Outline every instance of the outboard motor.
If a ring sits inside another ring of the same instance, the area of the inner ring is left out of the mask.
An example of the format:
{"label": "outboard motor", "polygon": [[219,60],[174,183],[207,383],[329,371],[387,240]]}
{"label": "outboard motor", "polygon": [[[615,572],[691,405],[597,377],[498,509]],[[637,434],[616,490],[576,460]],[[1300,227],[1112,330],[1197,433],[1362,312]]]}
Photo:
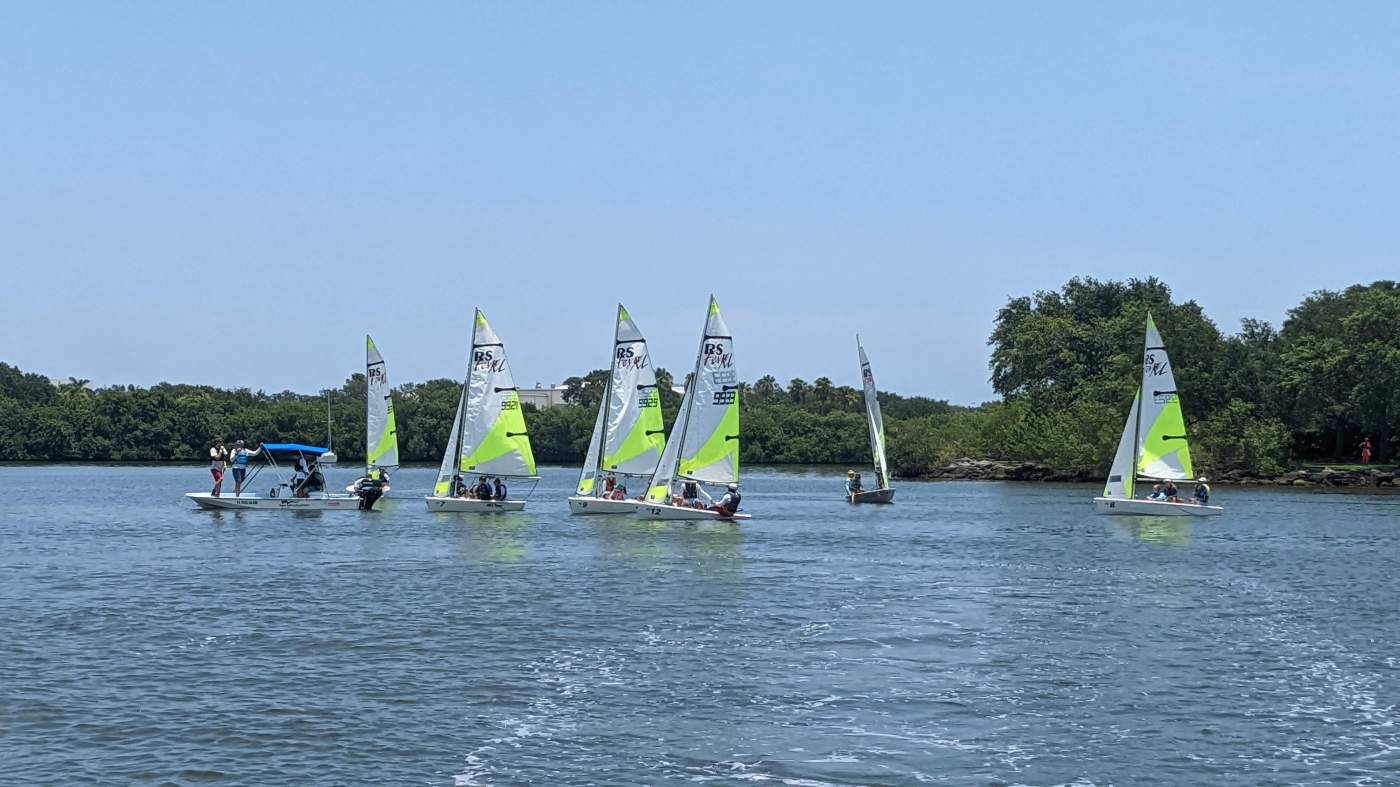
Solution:
{"label": "outboard motor", "polygon": [[366,511],[372,510],[374,505],[384,495],[383,484],[380,480],[369,478],[361,478],[356,482],[354,492],[359,500],[358,506],[359,510]]}

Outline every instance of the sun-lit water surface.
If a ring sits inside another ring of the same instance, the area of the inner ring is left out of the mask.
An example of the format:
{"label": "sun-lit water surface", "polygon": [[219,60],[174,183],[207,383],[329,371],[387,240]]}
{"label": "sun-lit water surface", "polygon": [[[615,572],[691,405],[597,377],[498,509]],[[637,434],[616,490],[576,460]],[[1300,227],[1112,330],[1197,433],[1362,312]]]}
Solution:
{"label": "sun-lit water surface", "polygon": [[19,784],[165,783],[490,785],[711,783],[836,784],[1394,784],[1400,781],[1399,496],[1218,489],[1227,516],[1202,522],[1094,517],[1088,487],[983,483],[900,483],[896,506],[852,509],[840,501],[841,471],[747,473],[745,506],[756,518],[743,526],[568,517],[572,470],[550,468],[523,515],[428,515],[420,499],[434,471],[410,468],[394,476],[395,495],[379,513],[198,512],[180,494],[207,484],[201,468],[4,466],[0,474],[0,781]]}

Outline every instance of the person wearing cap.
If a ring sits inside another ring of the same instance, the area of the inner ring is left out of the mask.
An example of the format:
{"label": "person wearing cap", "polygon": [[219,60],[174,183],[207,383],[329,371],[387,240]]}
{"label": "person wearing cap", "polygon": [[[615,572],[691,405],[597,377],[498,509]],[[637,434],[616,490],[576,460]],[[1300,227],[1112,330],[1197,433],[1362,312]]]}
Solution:
{"label": "person wearing cap", "polygon": [[210,469],[214,482],[211,495],[215,497],[220,497],[224,471],[228,458],[228,453],[224,447],[222,439],[216,439],[214,445],[209,451],[210,461]]}
{"label": "person wearing cap", "polygon": [[235,496],[241,496],[241,488],[245,480],[249,458],[258,455],[261,450],[261,446],[251,451],[245,448],[244,440],[235,440],[235,444],[230,456],[230,462],[235,485]]}
{"label": "person wearing cap", "polygon": [[1210,497],[1211,489],[1208,484],[1206,476],[1202,476],[1197,479],[1197,484],[1193,492],[1193,497],[1196,504],[1201,505],[1207,505]]}
{"label": "person wearing cap", "polygon": [[734,483],[730,483],[727,487],[726,493],[717,505],[712,508],[712,510],[725,516],[732,516],[738,512],[741,500],[741,496],[738,490],[738,485]]}

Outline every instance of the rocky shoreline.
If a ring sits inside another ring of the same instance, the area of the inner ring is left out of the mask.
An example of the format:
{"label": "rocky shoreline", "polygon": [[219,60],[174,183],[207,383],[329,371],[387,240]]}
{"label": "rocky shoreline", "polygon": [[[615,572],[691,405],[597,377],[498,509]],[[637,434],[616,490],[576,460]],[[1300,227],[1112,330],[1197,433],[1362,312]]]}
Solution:
{"label": "rocky shoreline", "polygon": [[[1366,488],[1371,487],[1400,487],[1400,480],[1394,472],[1367,469],[1359,470],[1341,470],[1325,467],[1319,470],[1293,470],[1273,476],[1265,476],[1237,471],[1229,471],[1211,477],[1211,484],[1270,486]],[[1016,463],[982,459],[962,458],[943,467],[933,469],[919,476],[924,479],[1065,482],[1095,482],[1103,479],[1080,473],[1068,473],[1030,462]]]}

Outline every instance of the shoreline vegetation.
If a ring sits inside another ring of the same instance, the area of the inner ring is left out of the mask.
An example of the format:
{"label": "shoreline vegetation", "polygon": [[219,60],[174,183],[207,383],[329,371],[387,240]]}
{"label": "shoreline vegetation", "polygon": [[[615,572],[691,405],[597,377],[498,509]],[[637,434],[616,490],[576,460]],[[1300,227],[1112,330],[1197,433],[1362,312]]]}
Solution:
{"label": "shoreline vegetation", "polygon": [[[1142,323],[1150,311],[1171,351],[1197,471],[1220,483],[1342,487],[1397,486],[1394,462],[1400,410],[1400,284],[1389,281],[1313,293],[1291,310],[1280,328],[1246,318],[1235,335],[1222,332],[1194,301],[1173,302],[1170,288],[1155,278],[1122,282],[1075,278],[1058,290],[1010,299],[998,312],[989,338],[991,382],[999,400],[965,407],[926,397],[880,392],[892,469],[897,478],[1100,482],[1105,477],[1137,383]],[[347,462],[364,457],[365,378],[355,373],[339,387],[308,395],[174,384],[92,388],[85,379],[53,380],[0,362],[0,461],[121,462],[195,462],[205,458],[212,439],[317,443],[324,440],[329,396],[336,451]],[[742,462],[868,467],[870,456],[860,388],[826,379],[780,381],[766,374],[742,385]],[[576,465],[583,461],[606,371],[566,379],[565,406],[525,411],[536,457],[542,463]],[[409,463],[439,461],[460,392],[460,380],[435,379],[394,389],[401,458]],[[681,403],[670,373],[656,369],[667,429]],[[1359,467],[1359,446],[1369,437],[1375,466]],[[884,358],[886,367],[919,359]],[[859,382],[853,356],[850,383]]]}

